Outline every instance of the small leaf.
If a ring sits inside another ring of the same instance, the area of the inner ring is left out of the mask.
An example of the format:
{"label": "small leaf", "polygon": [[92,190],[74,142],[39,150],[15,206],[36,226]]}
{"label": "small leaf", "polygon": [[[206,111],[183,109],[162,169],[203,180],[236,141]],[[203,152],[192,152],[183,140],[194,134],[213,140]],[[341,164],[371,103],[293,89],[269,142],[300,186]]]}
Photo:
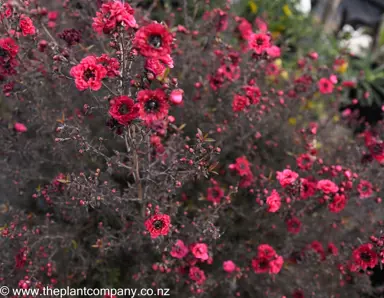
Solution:
{"label": "small leaf", "polygon": [[207,138],[206,137],[205,142],[215,142],[216,140],[211,138]]}
{"label": "small leaf", "polygon": [[177,129],[182,130],[186,127],[186,126],[185,122],[184,124],[183,124]]}
{"label": "small leaf", "polygon": [[75,249],[75,251],[78,247],[78,245],[76,241],[74,240],[70,241],[72,242],[73,249]]}

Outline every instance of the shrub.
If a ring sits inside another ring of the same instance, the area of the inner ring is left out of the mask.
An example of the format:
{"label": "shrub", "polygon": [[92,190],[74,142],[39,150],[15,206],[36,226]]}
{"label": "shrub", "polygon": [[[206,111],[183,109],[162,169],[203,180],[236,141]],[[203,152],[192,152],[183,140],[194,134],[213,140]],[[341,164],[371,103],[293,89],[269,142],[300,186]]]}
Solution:
{"label": "shrub", "polygon": [[[137,7],[135,2],[110,1],[105,3],[79,0],[74,2],[51,3],[42,1],[4,3],[1,12],[2,28],[0,66],[3,89],[2,104],[2,144],[4,177],[10,185],[3,188],[11,204],[3,203],[0,283],[11,287],[32,288],[52,287],[149,288],[169,288],[172,297],[213,296],[232,297],[327,297],[360,296],[374,292],[368,278],[383,260],[381,228],[381,194],[383,143],[379,134],[382,124],[365,132],[363,141],[353,136],[340,120],[339,105],[349,85],[335,69],[331,59],[324,64],[315,51],[307,53],[287,69],[280,55],[288,48],[276,46],[268,30],[268,23],[259,19],[254,25],[234,14],[228,5],[220,8],[200,3],[205,9],[203,16],[195,19],[183,10],[164,16],[164,22],[150,21],[147,10]],[[185,25],[175,23],[176,16],[187,21]]]}

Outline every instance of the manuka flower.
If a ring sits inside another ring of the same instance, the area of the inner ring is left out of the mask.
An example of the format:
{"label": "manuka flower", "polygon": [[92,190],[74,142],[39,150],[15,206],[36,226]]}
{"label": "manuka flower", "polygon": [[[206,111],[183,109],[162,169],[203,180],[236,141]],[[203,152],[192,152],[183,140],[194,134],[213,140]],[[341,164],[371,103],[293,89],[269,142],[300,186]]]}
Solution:
{"label": "manuka flower", "polygon": [[270,37],[266,34],[262,33],[255,33],[257,34],[252,34],[249,38],[249,46],[255,53],[260,55],[261,54],[267,49],[271,47]]}
{"label": "manuka flower", "polygon": [[168,114],[169,105],[166,98],[166,95],[163,90],[159,89],[154,90],[143,90],[138,93],[137,99],[139,103],[140,109],[140,118],[148,123],[150,123],[156,120],[161,120],[167,116]]}
{"label": "manuka flower", "polygon": [[170,219],[169,215],[163,214],[156,214],[151,217],[145,221],[145,226],[146,228],[149,232],[152,238],[156,238],[161,235],[163,235],[164,236],[168,234],[170,227]]}
{"label": "manuka flower", "polygon": [[146,26],[142,27],[137,31],[133,42],[135,47],[139,50],[140,54],[145,57],[150,58],[160,59],[162,57],[168,56],[171,52],[171,47],[173,40],[173,36],[164,25],[157,23],[153,23]]}
{"label": "manuka flower", "polygon": [[368,244],[364,244],[362,245],[358,248],[353,251],[352,256],[353,261],[355,265],[357,265],[360,269],[365,270],[369,267],[370,268],[374,268],[376,265],[378,261],[378,257],[377,253],[373,250],[373,245],[369,243]]}
{"label": "manuka flower", "polygon": [[106,77],[107,73],[107,69],[97,62],[97,58],[94,56],[88,56],[79,62],[81,63],[71,68],[70,72],[71,76],[75,78],[75,82],[76,86],[80,91],[84,90],[89,89],[96,91],[100,89],[102,85],[102,79]]}
{"label": "manuka flower", "polygon": [[104,3],[96,14],[96,18],[93,18],[93,22],[92,26],[95,32],[99,34],[103,33],[108,34],[114,31],[118,25],[123,26],[127,30],[130,28],[137,28],[138,26],[135,19],[133,15],[134,11],[131,6],[127,3],[123,4],[120,0],[116,0],[112,2]]}
{"label": "manuka flower", "polygon": [[126,96],[120,96],[113,98],[110,102],[111,105],[109,111],[110,116],[111,116],[122,125],[127,125],[132,121],[137,118],[139,113],[139,109],[138,105],[134,103],[134,101],[130,98]]}
{"label": "manuka flower", "polygon": [[28,17],[26,15],[22,14],[20,17],[19,25],[22,32],[23,36],[32,35],[33,35],[36,33],[36,29],[34,25],[33,24],[32,20]]}

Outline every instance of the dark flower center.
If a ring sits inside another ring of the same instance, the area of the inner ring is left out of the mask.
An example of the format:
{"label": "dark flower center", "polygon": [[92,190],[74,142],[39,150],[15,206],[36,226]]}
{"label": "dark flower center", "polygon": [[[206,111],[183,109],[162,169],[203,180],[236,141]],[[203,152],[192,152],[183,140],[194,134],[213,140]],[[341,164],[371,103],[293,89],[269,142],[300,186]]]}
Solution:
{"label": "dark flower center", "polygon": [[157,49],[161,47],[162,45],[162,39],[160,35],[151,35],[149,38],[149,43],[152,47]]}
{"label": "dark flower center", "polygon": [[145,111],[149,113],[154,111],[158,109],[159,105],[157,101],[155,99],[152,99],[148,100],[145,104]]}
{"label": "dark flower center", "polygon": [[371,149],[373,154],[376,155],[380,155],[384,153],[384,144],[378,143],[377,143],[373,145]]}
{"label": "dark flower center", "polygon": [[8,51],[7,51],[4,49],[0,47],[0,57],[8,57],[9,54]]}
{"label": "dark flower center", "polygon": [[361,259],[366,262],[370,261],[371,259],[371,255],[369,253],[365,252],[364,252],[360,254]]}
{"label": "dark flower center", "polygon": [[129,109],[127,105],[126,104],[122,104],[119,109],[119,113],[122,115],[128,114],[129,113]]}
{"label": "dark flower center", "polygon": [[88,81],[89,80],[95,78],[95,75],[93,70],[89,69],[88,69],[84,72],[83,76],[84,80]]}
{"label": "dark flower center", "polygon": [[153,224],[154,228],[157,230],[161,229],[163,226],[163,222],[160,220],[156,220]]}
{"label": "dark flower center", "polygon": [[214,198],[218,198],[220,195],[219,191],[215,189],[213,190],[212,191],[212,195]]}
{"label": "dark flower center", "polygon": [[262,38],[258,38],[256,41],[257,45],[260,46],[264,44],[264,40]]}
{"label": "dark flower center", "polygon": [[267,268],[269,264],[268,260],[265,259],[260,262],[259,263],[259,267],[262,268]]}

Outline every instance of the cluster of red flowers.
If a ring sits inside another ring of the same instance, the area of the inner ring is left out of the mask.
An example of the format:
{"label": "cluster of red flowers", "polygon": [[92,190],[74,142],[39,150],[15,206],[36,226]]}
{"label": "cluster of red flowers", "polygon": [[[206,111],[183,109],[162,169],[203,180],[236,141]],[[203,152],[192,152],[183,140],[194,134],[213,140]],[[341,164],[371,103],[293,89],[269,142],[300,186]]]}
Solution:
{"label": "cluster of red flowers", "polygon": [[134,15],[134,11],[132,7],[127,3],[123,3],[120,1],[113,1],[102,4],[100,10],[96,14],[96,18],[93,18],[93,22],[92,26],[95,31],[99,34],[106,33],[104,34],[109,34],[117,30],[119,26],[125,28],[125,30],[129,30],[131,28],[137,28],[137,24]]}
{"label": "cluster of red flowers", "polygon": [[18,64],[16,57],[18,53],[19,49],[19,47],[13,39],[9,37],[5,38],[0,39],[0,78],[3,77],[11,75],[16,74],[16,72],[15,68]]}
{"label": "cluster of red flowers", "polygon": [[252,173],[249,162],[245,156],[244,156],[237,158],[235,163],[230,165],[229,169],[236,172],[241,178],[241,180],[239,184],[240,187],[245,188],[249,187],[252,183],[254,179],[253,173]]}
{"label": "cluster of red flowers", "polygon": [[266,244],[258,245],[258,252],[256,257],[252,259],[252,267],[255,273],[266,273],[275,274],[279,273],[284,263],[283,257],[279,256],[276,252],[270,245]]}

